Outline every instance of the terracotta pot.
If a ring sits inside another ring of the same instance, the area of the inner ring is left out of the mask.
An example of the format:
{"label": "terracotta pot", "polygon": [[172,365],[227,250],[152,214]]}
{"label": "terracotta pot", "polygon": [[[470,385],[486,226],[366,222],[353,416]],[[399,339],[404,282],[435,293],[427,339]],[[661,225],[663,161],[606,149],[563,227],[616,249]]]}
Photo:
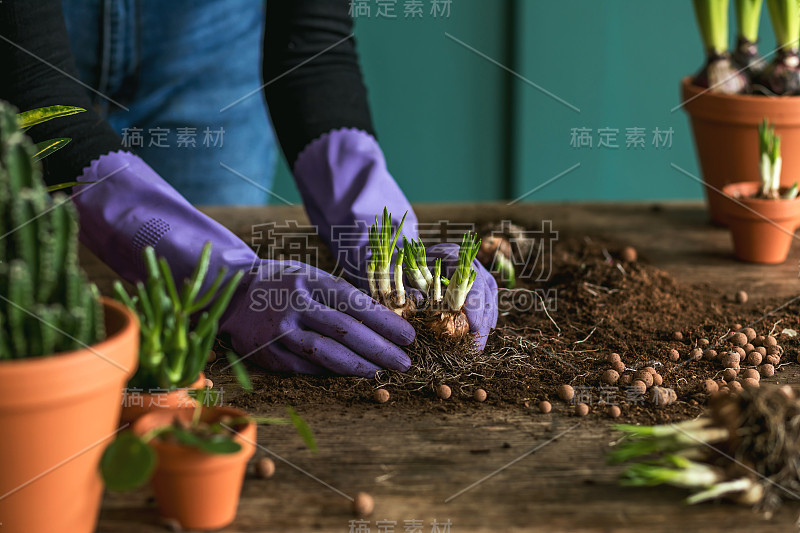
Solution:
{"label": "terracotta pot", "polygon": [[126,307],[112,300],[103,298],[107,338],[90,348],[40,357],[0,362],[0,477],[0,530],[4,533],[39,533],[54,532],[87,533],[94,532],[102,494],[102,484],[98,466],[102,452],[115,433],[119,416],[121,389],[136,370],[139,335],[137,319]]}
{"label": "terracotta pot", "polygon": [[706,92],[702,88],[692,85],[688,77],[682,80],[681,87],[683,107],[690,117],[696,150],[703,178],[706,184],[704,188],[712,221],[723,225],[722,205],[725,200],[720,191],[726,184],[744,181],[758,172],[759,147],[758,138],[758,126],[765,117],[775,125],[776,133],[782,137],[782,186],[791,186],[800,174],[800,100],[800,96],[772,97],[752,95],[723,95]]}
{"label": "terracotta pot", "polygon": [[203,387],[205,380],[205,376],[201,371],[197,380],[187,387],[167,392],[152,392],[142,391],[126,388],[122,400],[122,409],[120,419],[120,426],[131,424],[140,417],[155,410],[164,409],[171,410],[190,407],[194,407],[196,403],[192,397],[188,395],[188,390]]}
{"label": "terracotta pot", "polygon": [[785,261],[794,238],[794,232],[800,224],[800,198],[789,200],[778,200],[758,199],[750,197],[760,189],[759,182],[741,182],[725,186],[722,191],[727,196],[722,206],[725,219],[732,233],[735,257],[748,262],[773,264]]}
{"label": "terracotta pot", "polygon": [[[158,465],[151,481],[160,514],[165,518],[177,520],[184,529],[199,530],[219,529],[231,523],[235,517],[247,463],[254,453],[256,438],[256,423],[250,422],[234,438],[243,448],[235,454],[209,454],[194,448],[155,439],[150,442],[158,454]],[[140,436],[152,429],[173,423],[175,415],[186,421],[191,420],[193,408],[168,411],[159,409],[141,417],[133,424],[133,431]],[[235,417],[247,416],[245,412],[230,407],[214,407],[204,409],[203,419],[214,422],[224,415]]]}

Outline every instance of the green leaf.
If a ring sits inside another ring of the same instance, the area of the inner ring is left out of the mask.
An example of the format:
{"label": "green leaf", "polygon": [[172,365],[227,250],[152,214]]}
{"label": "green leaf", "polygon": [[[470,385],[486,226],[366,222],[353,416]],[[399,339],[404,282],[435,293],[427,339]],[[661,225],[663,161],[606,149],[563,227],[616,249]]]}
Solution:
{"label": "green leaf", "polygon": [[46,187],[48,192],[53,192],[80,185],[90,184],[97,183],[96,181],[85,181],[81,182],[75,181],[71,181],[50,186]]}
{"label": "green leaf", "polygon": [[302,417],[301,418],[291,406],[287,406],[287,411],[290,417],[290,420],[308,448],[315,453],[318,451],[314,436],[311,429]]}
{"label": "green leaf", "polygon": [[190,431],[182,428],[173,427],[170,432],[171,434],[175,436],[179,443],[189,446],[198,447],[198,448],[202,447],[203,439],[196,435]]}
{"label": "green leaf", "polygon": [[33,161],[38,161],[57,151],[67,145],[72,140],[69,138],[56,138],[37,143],[34,148],[35,149],[35,153],[33,157]]}
{"label": "green leaf", "polygon": [[135,489],[147,482],[156,466],[157,460],[155,451],[146,443],[130,431],[122,432],[105,450],[100,461],[100,470],[106,486],[109,490],[122,491]]}
{"label": "green leaf", "polygon": [[235,353],[229,351],[227,354],[227,358],[236,378],[244,390],[249,393],[253,391],[252,383],[247,370],[241,362],[241,359],[237,357]]}
{"label": "green leaf", "polygon": [[233,440],[233,438],[229,435],[221,434],[223,435],[216,435],[205,439],[201,439],[198,447],[205,452],[213,454],[228,454],[235,453],[241,450],[241,445]]}
{"label": "green leaf", "polygon": [[17,121],[20,129],[25,130],[33,126],[53,119],[85,112],[86,110],[80,107],[56,105],[38,108],[23,112],[17,115]]}

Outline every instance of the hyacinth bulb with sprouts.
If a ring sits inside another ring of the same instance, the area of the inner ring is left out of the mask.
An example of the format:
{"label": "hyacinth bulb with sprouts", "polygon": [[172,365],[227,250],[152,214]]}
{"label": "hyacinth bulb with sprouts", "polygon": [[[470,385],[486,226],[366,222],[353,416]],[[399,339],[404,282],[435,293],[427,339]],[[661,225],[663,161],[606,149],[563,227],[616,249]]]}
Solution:
{"label": "hyacinth bulb with sprouts", "polygon": [[[367,267],[367,278],[369,290],[372,297],[405,318],[416,316],[424,327],[443,337],[459,340],[468,334],[470,325],[463,309],[467,296],[475,281],[478,272],[472,267],[482,243],[473,232],[465,234],[460,245],[456,267],[450,279],[442,275],[442,260],[437,258],[433,265],[433,271],[429,268],[425,246],[421,241],[403,238],[402,247],[395,249],[405,218],[405,214],[396,231],[392,231],[392,216],[385,207],[381,219],[376,216],[374,225],[369,228],[369,242],[371,257]],[[410,285],[422,295],[422,299],[418,302],[408,296],[405,289],[404,274]]]}
{"label": "hyacinth bulb with sprouts", "polygon": [[711,92],[727,94],[735,94],[749,91],[749,81],[747,75],[738,68],[731,58],[728,48],[728,14],[729,0],[694,0],[693,4],[698,25],[706,54],[706,63],[694,77],[693,82],[697,86],[706,88]]}

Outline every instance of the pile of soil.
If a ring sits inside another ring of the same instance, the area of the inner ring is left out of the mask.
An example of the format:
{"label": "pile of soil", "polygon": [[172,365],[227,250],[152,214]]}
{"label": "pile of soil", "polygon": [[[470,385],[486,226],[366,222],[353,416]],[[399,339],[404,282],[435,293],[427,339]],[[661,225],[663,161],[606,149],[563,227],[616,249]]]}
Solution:
{"label": "pile of soil", "polygon": [[[741,304],[711,286],[682,284],[641,257],[633,262],[621,260],[623,245],[601,237],[563,236],[553,245],[552,259],[551,275],[543,281],[520,277],[514,289],[500,289],[500,314],[497,326],[488,339],[485,353],[506,363],[485,366],[485,372],[469,372],[454,382],[443,382],[454,391],[448,400],[439,399],[435,391],[438,380],[416,387],[382,376],[378,381],[344,377],[281,375],[250,368],[256,393],[235,397],[233,404],[250,411],[264,406],[288,404],[297,405],[337,402],[344,406],[361,403],[372,403],[375,386],[383,386],[392,394],[388,405],[398,403],[419,409],[453,411],[475,404],[472,391],[481,387],[489,393],[485,404],[518,406],[537,412],[539,401],[548,400],[556,412],[573,413],[573,401],[589,404],[589,416],[606,416],[606,405],[615,404],[622,410],[619,420],[647,423],[663,423],[698,416],[709,398],[703,388],[706,379],[720,380],[724,369],[719,361],[690,360],[691,351],[708,341],[707,349],[729,347],[725,339],[737,324],[754,328],[758,335],[775,335],[783,349],[775,377],[763,381],[779,379],[784,365],[796,361],[800,338],[780,333],[785,329],[800,330],[800,302],[767,301]],[[673,388],[678,400],[668,405],[657,406],[648,401],[649,395],[633,394],[625,384],[610,386],[602,381],[603,373],[612,366],[606,359],[610,353],[618,353],[628,373],[650,366],[663,378],[663,387]],[[322,244],[283,239],[282,246],[295,257],[306,247],[324,250]],[[558,399],[558,388],[567,383],[577,392],[571,403]],[[324,251],[313,258],[321,268],[334,269],[334,260]],[[210,378],[221,377],[222,362],[210,365],[206,372]],[[535,309],[521,310],[515,307],[530,301],[539,302]],[[679,361],[669,359],[672,348],[680,353]],[[281,258],[281,249],[271,249],[271,258]],[[683,340],[676,340],[675,332],[680,332]],[[749,367],[742,359],[741,371]]]}

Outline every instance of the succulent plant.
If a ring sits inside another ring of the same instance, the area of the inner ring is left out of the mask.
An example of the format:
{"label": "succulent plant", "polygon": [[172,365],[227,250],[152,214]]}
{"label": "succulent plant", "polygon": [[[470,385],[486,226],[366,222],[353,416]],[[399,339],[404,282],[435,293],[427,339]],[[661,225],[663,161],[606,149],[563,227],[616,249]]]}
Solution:
{"label": "succulent plant", "polygon": [[66,195],[57,193],[51,197],[42,179],[40,164],[35,158],[37,149],[20,127],[20,121],[14,108],[0,100],[0,360],[32,357],[77,349],[97,342],[105,336],[102,306],[96,286],[89,282],[78,261],[77,218],[74,208]]}
{"label": "succulent plant", "polygon": [[[133,387],[149,390],[158,389],[171,390],[191,385],[198,377],[206,363],[217,333],[219,319],[226,308],[243,274],[240,270],[234,273],[223,286],[228,271],[221,269],[205,293],[199,294],[209,269],[211,244],[206,242],[191,278],[184,280],[180,293],[165,258],[157,259],[153,247],[146,247],[143,253],[148,278],[143,282],[137,282],[135,295],[130,297],[119,281],[114,284],[115,297],[138,314],[140,322],[140,345],[138,370],[128,384]],[[233,370],[240,373],[241,365],[233,365]]]}

